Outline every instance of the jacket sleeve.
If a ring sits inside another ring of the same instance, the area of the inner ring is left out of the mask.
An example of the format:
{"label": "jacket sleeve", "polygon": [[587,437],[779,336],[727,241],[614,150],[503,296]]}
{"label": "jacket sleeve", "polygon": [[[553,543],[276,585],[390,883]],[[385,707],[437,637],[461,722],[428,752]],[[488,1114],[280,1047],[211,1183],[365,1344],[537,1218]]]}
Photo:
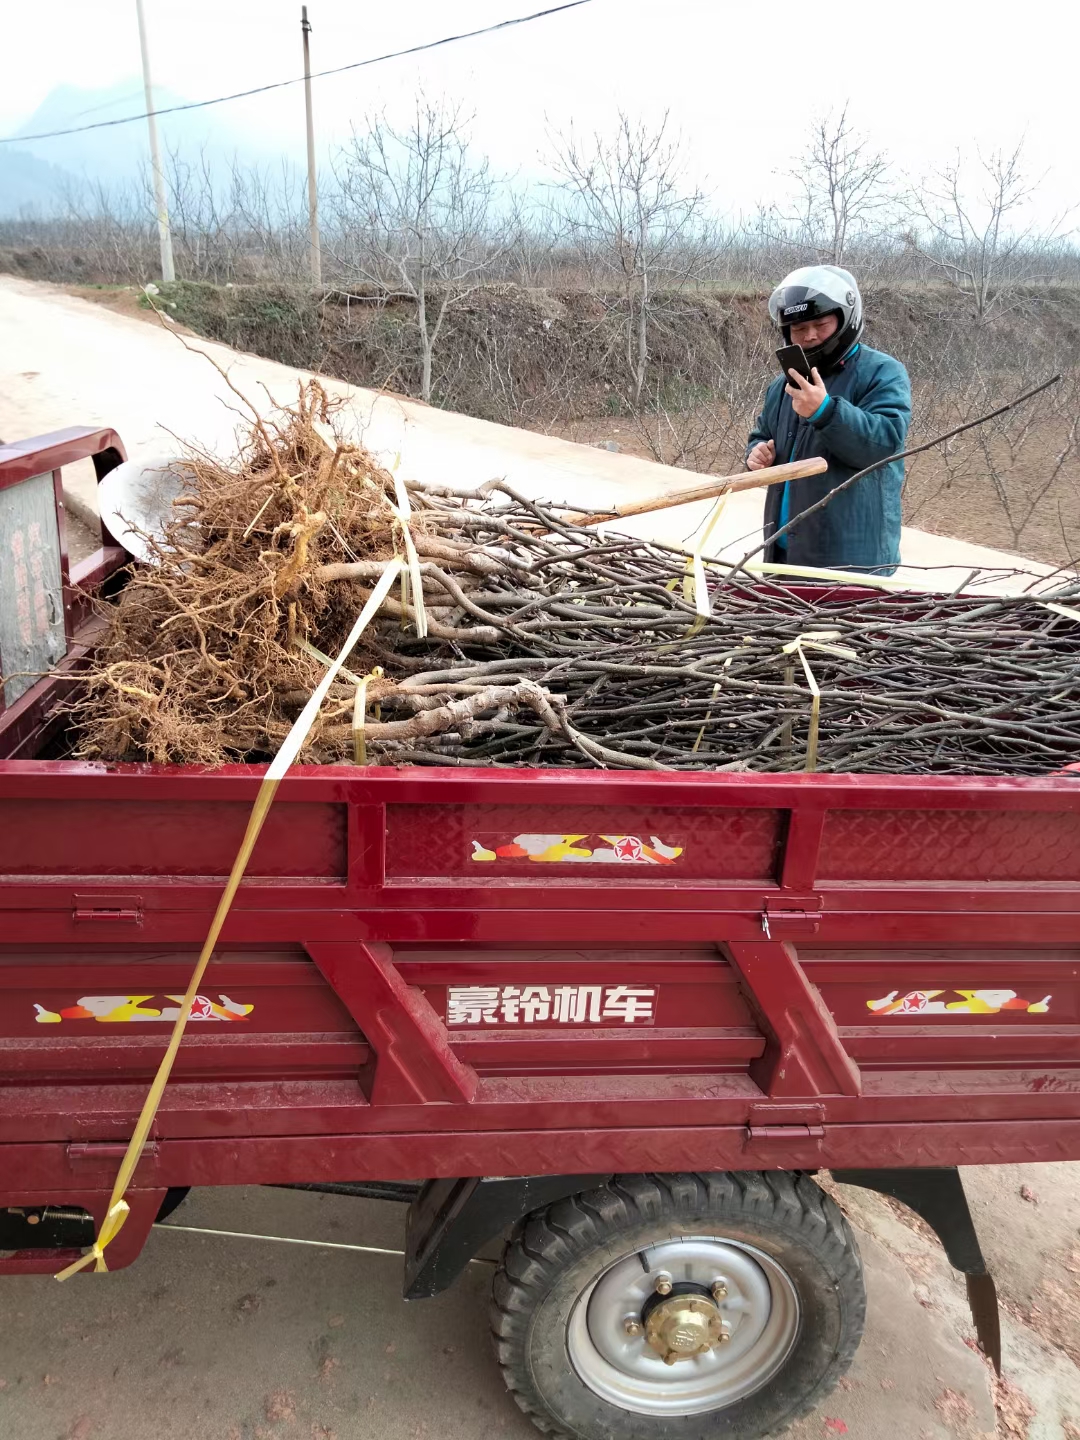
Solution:
{"label": "jacket sleeve", "polygon": [[889,356],[889,362],[878,366],[868,386],[855,403],[842,397],[831,397],[823,414],[814,423],[830,453],[846,465],[861,469],[902,449],[906,438],[911,414],[910,382],[905,368]]}
{"label": "jacket sleeve", "polygon": [[769,385],[763,404],[763,408],[752,428],[747,443],[744,458],[744,462],[753,447],[762,441],[775,440],[773,424],[775,417],[776,408],[773,403],[776,386],[775,380]]}

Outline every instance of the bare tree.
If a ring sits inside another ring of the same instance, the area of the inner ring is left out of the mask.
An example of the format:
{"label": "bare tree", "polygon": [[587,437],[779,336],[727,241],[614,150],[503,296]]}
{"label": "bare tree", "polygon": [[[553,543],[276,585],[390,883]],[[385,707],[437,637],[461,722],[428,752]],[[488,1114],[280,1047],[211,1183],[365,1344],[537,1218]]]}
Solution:
{"label": "bare tree", "polygon": [[1061,480],[1071,517],[1075,515],[1078,483],[1077,462],[1080,457],[1080,410],[1076,407],[1080,392],[1080,372],[1073,371],[1053,390],[1045,392],[1008,423],[1014,411],[974,431],[982,467],[1000,507],[1014,547],[1020,549],[1026,532],[1042,508],[1044,502]]}
{"label": "bare tree", "polygon": [[[746,439],[759,408],[762,393],[774,367],[772,331],[764,326],[746,337],[746,345],[730,355],[720,350],[707,356],[695,355],[688,347],[684,371],[657,377],[653,404],[648,413],[635,415],[636,434],[657,462],[707,473],[733,471],[741,466],[746,447]],[[710,382],[707,392],[699,398],[694,378],[707,372]],[[688,392],[695,402],[685,406],[669,402],[670,394],[678,398],[681,392]]]}
{"label": "bare tree", "polygon": [[633,406],[639,408],[646,380],[649,354],[649,332],[658,285],[682,285],[700,271],[706,255],[702,234],[706,198],[699,189],[685,191],[681,186],[679,141],[667,139],[667,113],[654,130],[620,112],[615,138],[598,135],[583,141],[573,134],[555,137],[555,168],[560,177],[566,223],[588,261],[616,279],[625,313],[626,361],[632,385]]}
{"label": "bare tree", "polygon": [[973,170],[958,150],[953,160],[913,189],[906,203],[914,223],[906,241],[910,249],[924,260],[943,281],[969,299],[976,319],[981,321],[1012,306],[1021,287],[1045,278],[1052,262],[1064,248],[1060,221],[1047,228],[1015,223],[1038,184],[1023,172],[1022,141],[1010,152],[1000,151],[980,158]]}
{"label": "bare tree", "polygon": [[395,130],[384,114],[369,120],[366,134],[356,134],[339,156],[335,169],[338,189],[333,201],[340,231],[337,259],[346,278],[374,288],[383,299],[404,298],[415,303],[421,354],[421,398],[430,402],[432,391],[432,359],[448,310],[479,285],[502,248],[492,243],[490,234],[495,186],[486,161],[471,160],[465,131],[472,117],[463,114],[459,105],[433,102],[420,95],[408,126]]}
{"label": "bare tree", "polygon": [[817,119],[807,146],[790,174],[802,191],[797,227],[804,244],[816,250],[819,259],[840,266],[852,241],[866,241],[879,228],[894,200],[889,187],[889,165],[885,155],[872,149],[868,137],[851,126],[846,104],[837,117],[830,111]]}
{"label": "bare tree", "polygon": [[534,289],[555,284],[561,260],[565,259],[568,236],[557,210],[541,203],[537,195],[510,189],[508,211],[505,229],[507,242],[506,251],[501,269],[504,275],[526,288]]}
{"label": "bare tree", "polygon": [[1055,562],[1073,561],[1078,553],[1075,530],[1080,494],[1080,373],[1068,342],[1056,348],[1046,335],[1024,335],[1019,327],[976,326],[970,319],[951,336],[938,336],[931,365],[924,354],[912,356],[913,415],[911,433],[913,442],[967,423],[997,408],[1003,395],[1025,389],[1060,368],[1062,381],[1030,402],[959,435],[909,464],[904,499],[905,523],[925,523],[927,527]]}

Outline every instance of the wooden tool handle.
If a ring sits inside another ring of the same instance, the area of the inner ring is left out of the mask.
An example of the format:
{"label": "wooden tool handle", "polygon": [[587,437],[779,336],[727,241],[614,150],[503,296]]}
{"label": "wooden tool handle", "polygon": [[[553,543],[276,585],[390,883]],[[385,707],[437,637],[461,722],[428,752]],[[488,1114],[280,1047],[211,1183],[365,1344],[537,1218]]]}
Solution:
{"label": "wooden tool handle", "polygon": [[675,491],[664,492],[599,513],[575,513],[564,518],[572,524],[590,525],[679,506],[728,494],[823,473],[829,467],[824,457],[812,457],[807,459],[728,476],[712,477],[698,485]]}

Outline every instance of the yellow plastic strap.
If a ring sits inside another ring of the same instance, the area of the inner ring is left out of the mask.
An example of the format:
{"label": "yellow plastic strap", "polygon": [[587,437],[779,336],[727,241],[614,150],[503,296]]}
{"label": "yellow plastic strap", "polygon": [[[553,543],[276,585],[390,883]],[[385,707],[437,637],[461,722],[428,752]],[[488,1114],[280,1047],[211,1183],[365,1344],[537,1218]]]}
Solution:
{"label": "yellow plastic strap", "polygon": [[913,581],[820,567],[801,566],[778,562],[759,562],[751,561],[744,564],[741,568],[753,574],[812,579],[862,588],[872,588],[887,591],[903,592],[918,588]]}
{"label": "yellow plastic strap", "polygon": [[[714,685],[711,696],[709,707],[706,716],[692,747],[692,753],[696,753],[701,745],[706,729],[712,719],[713,705],[721,688],[720,681]],[[730,658],[724,664],[730,664]]]}
{"label": "yellow plastic strap", "polygon": [[352,727],[353,731],[354,763],[359,766],[365,766],[367,762],[365,729],[366,717],[366,696],[368,677],[364,677],[357,686],[355,695]]}
{"label": "yellow plastic strap", "polygon": [[722,513],[726,503],[726,496],[721,496],[716,502],[710,515],[695,542],[686,568],[692,573],[693,598],[698,614],[698,618],[688,634],[695,634],[711,615],[711,608],[703,552]]}
{"label": "yellow plastic strap", "polygon": [[[327,667],[333,666],[334,660],[305,639],[297,637],[293,642],[294,647],[301,650]],[[345,666],[341,666],[339,673],[354,684],[360,684],[363,678]]]}
{"label": "yellow plastic strap", "polygon": [[702,554],[707,543],[726,505],[728,495],[721,495],[717,500],[710,515],[707,520],[700,536],[694,547],[694,553]]}
{"label": "yellow plastic strap", "polygon": [[[687,558],[681,582],[684,599],[695,606],[698,614],[682,638],[689,639],[698,633],[711,615],[711,609],[703,551],[724,508],[726,497],[722,496],[717,501],[712,511]],[[675,577],[666,584],[666,589],[673,593],[680,583],[680,577]],[[675,647],[669,644],[661,647],[658,653]]]}
{"label": "yellow plastic strap", "polygon": [[847,647],[830,643],[841,637],[841,631],[805,631],[781,649],[783,654],[797,653],[806,676],[812,699],[805,766],[807,772],[816,771],[817,763],[820,716],[820,690],[805,653],[805,647],[844,658],[858,660],[857,652]]}
{"label": "yellow plastic strap", "polygon": [[401,561],[390,561],[337,656],[305,706],[265,774],[253,805],[246,831],[185,994],[165,1052],[144,1103],[114,1183],[107,1213],[96,1239],[87,1254],[55,1275],[61,1282],[93,1263],[96,1273],[108,1270],[103,1252],[124,1226],[129,1209],[124,1197],[143,1152],[177,1054],[195,998],[279,784],[296,759],[312,727],[328,691],[360,637],[377,612],[401,569]]}
{"label": "yellow plastic strap", "polygon": [[417,638],[426,638],[428,628],[419,558],[409,527],[412,511],[408,493],[400,477],[396,473],[393,477],[398,506],[392,508],[401,527],[416,616]]}
{"label": "yellow plastic strap", "polygon": [[367,675],[358,681],[354,703],[353,720],[354,763],[359,766],[367,765],[365,726],[366,728],[366,697],[368,684],[371,679],[383,678],[383,668],[377,666]]}
{"label": "yellow plastic strap", "polygon": [[95,1272],[105,1272],[108,1268],[104,1259],[104,1249],[116,1236],[122,1228],[128,1216],[130,1208],[124,1199],[111,1204],[107,1212],[96,1240],[87,1255],[65,1268],[54,1277],[58,1280],[64,1280],[86,1267],[93,1260]]}
{"label": "yellow plastic strap", "polygon": [[[356,688],[353,713],[354,761],[357,765],[366,765],[366,743],[365,739],[367,686],[370,680],[384,677],[383,667],[377,665],[366,675],[360,676],[342,665],[338,671],[354,684]],[[316,647],[305,640],[299,639],[294,642],[295,647],[302,650],[328,667],[334,664],[333,660]]]}
{"label": "yellow plastic strap", "polygon": [[1055,602],[1040,602],[1044,607],[1054,613],[1076,621],[1080,621],[1080,610]]}

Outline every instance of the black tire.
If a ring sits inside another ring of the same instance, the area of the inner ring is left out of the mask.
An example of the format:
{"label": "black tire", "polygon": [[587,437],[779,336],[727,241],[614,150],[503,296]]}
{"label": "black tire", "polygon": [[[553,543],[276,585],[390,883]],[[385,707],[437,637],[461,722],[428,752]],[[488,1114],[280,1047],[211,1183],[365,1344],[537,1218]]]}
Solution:
{"label": "black tire", "polygon": [[[523,1412],[546,1434],[576,1440],[706,1440],[729,1436],[747,1440],[779,1431],[822,1402],[848,1368],[861,1340],[865,1314],[864,1277],[856,1243],[839,1208],[809,1177],[777,1172],[618,1176],[612,1183],[539,1209],[519,1223],[508,1242],[493,1287],[492,1324],[497,1356],[506,1384]],[[720,1407],[688,1415],[639,1413],[610,1402],[579,1378],[569,1352],[568,1332],[576,1301],[605,1272],[629,1255],[673,1238],[711,1235],[758,1251],[787,1275],[798,1301],[797,1328],[784,1361],[760,1388]]]}

